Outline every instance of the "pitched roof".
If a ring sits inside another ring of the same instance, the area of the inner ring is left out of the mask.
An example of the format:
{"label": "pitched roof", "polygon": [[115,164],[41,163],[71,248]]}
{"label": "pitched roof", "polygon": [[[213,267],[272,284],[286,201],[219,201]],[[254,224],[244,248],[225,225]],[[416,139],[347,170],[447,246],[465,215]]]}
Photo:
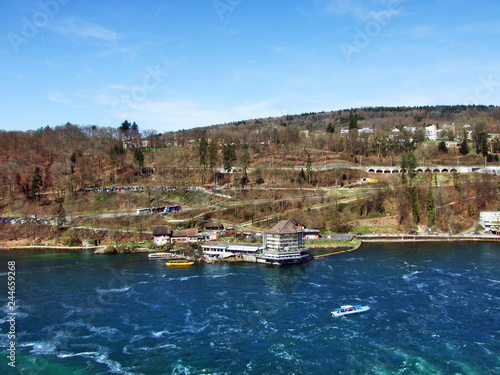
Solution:
{"label": "pitched roof", "polygon": [[198,235],[198,229],[194,228],[195,229],[179,230],[173,230],[172,233],[172,237],[178,238],[181,237],[197,237]]}
{"label": "pitched roof", "polygon": [[153,226],[153,236],[166,236],[171,235],[172,231],[171,232],[171,227],[166,225],[161,225],[159,226]]}
{"label": "pitched roof", "polygon": [[267,233],[272,234],[285,234],[302,233],[303,229],[297,226],[296,221],[291,219],[287,220],[285,220],[281,221],[268,231]]}
{"label": "pitched roof", "polygon": [[188,238],[189,237],[197,237],[198,235],[198,229],[196,228],[192,228],[194,229],[188,229],[186,230]]}
{"label": "pitched roof", "polygon": [[305,228],[303,227],[305,226],[301,224],[294,218],[290,218],[289,221],[299,227]]}

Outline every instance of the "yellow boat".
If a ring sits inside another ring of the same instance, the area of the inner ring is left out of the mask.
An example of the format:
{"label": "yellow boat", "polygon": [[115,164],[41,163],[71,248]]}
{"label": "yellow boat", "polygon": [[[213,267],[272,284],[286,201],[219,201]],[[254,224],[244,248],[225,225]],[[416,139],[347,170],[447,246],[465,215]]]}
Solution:
{"label": "yellow boat", "polygon": [[185,259],[172,259],[165,263],[168,266],[189,266],[194,264],[194,261],[190,261]]}

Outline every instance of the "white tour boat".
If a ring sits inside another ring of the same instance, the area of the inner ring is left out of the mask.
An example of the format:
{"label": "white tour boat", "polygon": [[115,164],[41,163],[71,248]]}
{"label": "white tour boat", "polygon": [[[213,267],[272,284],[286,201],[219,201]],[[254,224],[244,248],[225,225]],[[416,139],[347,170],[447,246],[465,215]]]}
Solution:
{"label": "white tour boat", "polygon": [[369,306],[357,305],[345,305],[338,308],[331,312],[331,316],[333,317],[337,317],[352,314],[364,312],[369,310],[370,308]]}
{"label": "white tour boat", "polygon": [[174,257],[174,255],[170,253],[150,253],[152,254],[148,254],[148,258],[151,259],[169,259]]}

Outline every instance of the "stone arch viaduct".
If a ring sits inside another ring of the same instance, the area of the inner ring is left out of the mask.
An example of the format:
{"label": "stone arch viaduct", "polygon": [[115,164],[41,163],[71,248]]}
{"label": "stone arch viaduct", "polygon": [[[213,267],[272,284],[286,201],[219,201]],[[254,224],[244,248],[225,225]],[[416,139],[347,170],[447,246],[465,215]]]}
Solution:
{"label": "stone arch viaduct", "polygon": [[[473,173],[471,172],[485,173],[497,175],[500,175],[500,167],[469,166],[420,166],[416,168],[416,173],[455,173],[453,172],[462,173]],[[390,174],[401,173],[401,168],[398,166],[369,166],[363,168],[367,173],[386,174]]]}

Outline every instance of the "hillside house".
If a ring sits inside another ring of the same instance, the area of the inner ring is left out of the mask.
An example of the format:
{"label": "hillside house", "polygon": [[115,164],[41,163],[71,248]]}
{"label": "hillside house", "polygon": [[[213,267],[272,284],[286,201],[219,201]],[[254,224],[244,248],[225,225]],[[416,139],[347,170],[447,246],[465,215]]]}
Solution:
{"label": "hillside house", "polygon": [[164,225],[158,226],[153,226],[153,234],[154,242],[155,246],[161,246],[168,243],[177,242],[198,242],[198,229],[176,230],[172,230],[170,226]]}
{"label": "hillside house", "polygon": [[161,246],[163,245],[171,242],[172,232],[171,227],[166,225],[161,225],[159,226],[153,226],[153,237],[154,245],[157,246]]}
{"label": "hillside house", "polygon": [[370,127],[363,127],[358,130],[359,135],[360,134],[372,134],[374,133],[374,129]]}
{"label": "hillside house", "polygon": [[425,128],[425,138],[428,140],[435,141],[441,138],[441,130],[436,127],[436,125],[431,125],[426,127]]}
{"label": "hillside house", "polygon": [[171,242],[197,242],[198,240],[198,229],[194,228],[195,229],[179,230],[173,230],[172,233],[171,238]]}

